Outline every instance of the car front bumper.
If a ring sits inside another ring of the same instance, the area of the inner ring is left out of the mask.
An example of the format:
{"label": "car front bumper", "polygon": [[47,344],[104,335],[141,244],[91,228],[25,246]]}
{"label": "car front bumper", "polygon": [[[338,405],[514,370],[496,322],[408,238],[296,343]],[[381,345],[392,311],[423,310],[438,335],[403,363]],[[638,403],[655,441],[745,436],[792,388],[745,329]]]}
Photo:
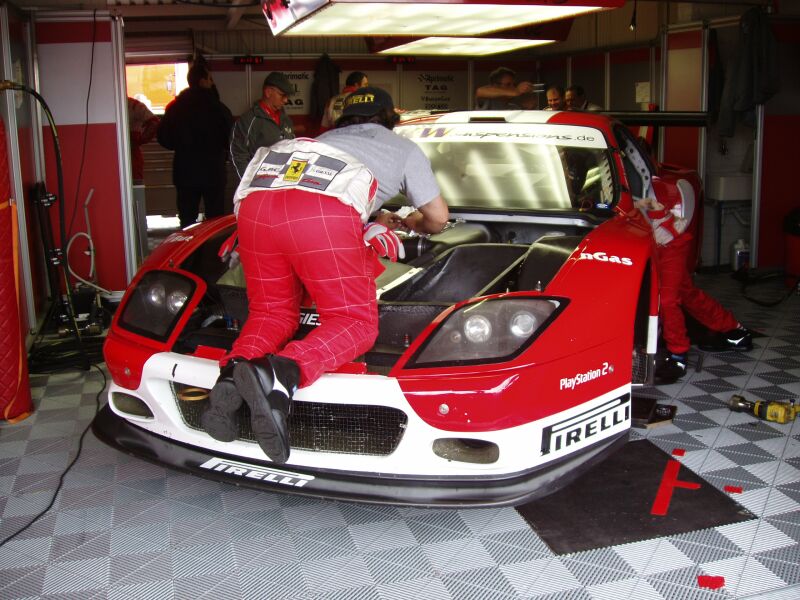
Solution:
{"label": "car front bumper", "polygon": [[102,441],[122,451],[147,460],[206,478],[252,488],[311,496],[371,503],[420,506],[459,507],[483,507],[521,504],[549,494],[563,487],[594,465],[613,453],[628,440],[628,430],[601,440],[567,456],[526,471],[501,475],[478,475],[471,477],[397,475],[377,473],[359,473],[294,465],[278,466],[273,463],[214,452],[204,448],[183,444],[138,427],[121,417],[105,406],[96,417],[92,425],[93,432]]}

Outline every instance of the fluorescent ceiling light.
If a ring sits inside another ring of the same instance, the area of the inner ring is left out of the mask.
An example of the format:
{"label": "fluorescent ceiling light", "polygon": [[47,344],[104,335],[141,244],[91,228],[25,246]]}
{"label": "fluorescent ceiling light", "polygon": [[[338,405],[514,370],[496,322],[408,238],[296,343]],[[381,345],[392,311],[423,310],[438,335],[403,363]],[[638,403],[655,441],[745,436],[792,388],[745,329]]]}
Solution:
{"label": "fluorescent ceiling light", "polygon": [[482,56],[513,51],[526,48],[552,43],[556,40],[538,40],[460,37],[428,37],[380,51],[379,54],[392,55],[421,55]]}
{"label": "fluorescent ceiling light", "polygon": [[382,2],[374,2],[355,0],[288,0],[288,8],[279,0],[267,0],[262,6],[273,33],[288,36],[340,36],[345,35],[378,36],[386,35],[419,36],[447,35],[460,36],[481,35],[502,30],[562,19],[622,5],[623,0],[597,0],[589,6],[587,0],[568,0],[560,5],[528,3],[505,4],[489,1],[479,4],[461,0],[436,3],[429,0]]}

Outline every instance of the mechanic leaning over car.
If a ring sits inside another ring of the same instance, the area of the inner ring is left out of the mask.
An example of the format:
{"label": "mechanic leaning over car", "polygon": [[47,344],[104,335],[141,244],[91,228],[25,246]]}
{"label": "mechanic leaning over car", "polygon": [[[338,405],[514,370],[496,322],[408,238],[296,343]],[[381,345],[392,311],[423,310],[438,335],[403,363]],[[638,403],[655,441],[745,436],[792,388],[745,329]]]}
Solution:
{"label": "mechanic leaning over car", "polygon": [[[221,371],[200,422],[207,433],[221,442],[237,439],[236,412],[245,401],[251,411],[251,426],[257,442],[273,463],[286,463],[290,453],[288,421],[292,397],[298,386],[309,386],[325,372],[333,371],[371,348],[379,332],[375,279],[382,269],[377,254],[396,260],[403,248],[392,229],[402,227],[421,233],[437,233],[445,227],[449,214],[426,156],[417,145],[391,131],[398,120],[390,94],[378,88],[364,87],[350,94],[335,128],[316,139],[285,140],[258,151],[245,172],[234,199],[238,223],[239,251],[247,288],[250,313],[230,352],[220,361]],[[290,341],[299,325],[300,307],[304,288],[315,301],[321,324],[301,340]],[[384,211],[370,224],[367,218],[401,191],[416,209],[404,218]]]}
{"label": "mechanic leaning over car", "polygon": [[652,183],[653,197],[635,199],[635,206],[643,212],[652,225],[656,242],[655,263],[659,281],[660,291],[662,334],[668,353],[663,362],[657,367],[655,375],[657,383],[671,383],[686,375],[687,353],[691,344],[687,332],[683,309],[711,331],[721,333],[715,340],[701,345],[700,349],[711,351],[738,350],[748,351],[752,349],[752,334],[740,324],[731,312],[723,307],[719,302],[694,285],[688,264],[692,235],[686,231],[687,221],[671,212],[673,208],[682,201],[679,190],[654,177]]}

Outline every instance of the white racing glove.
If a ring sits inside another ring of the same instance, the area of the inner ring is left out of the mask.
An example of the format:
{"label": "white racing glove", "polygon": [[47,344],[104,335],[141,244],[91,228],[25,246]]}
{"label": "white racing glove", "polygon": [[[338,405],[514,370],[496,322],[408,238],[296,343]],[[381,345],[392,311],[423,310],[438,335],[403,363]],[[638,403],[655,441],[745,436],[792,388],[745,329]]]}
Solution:
{"label": "white racing glove", "polygon": [[405,258],[405,251],[402,243],[396,234],[384,225],[377,223],[370,223],[365,226],[363,236],[365,244],[372,247],[377,253],[381,257],[389,258],[392,262],[396,262],[400,258]]}
{"label": "white racing glove", "polygon": [[227,262],[229,270],[235,268],[240,262],[238,250],[238,230],[235,230],[233,234],[226,239],[220,247],[218,254],[220,261]]}

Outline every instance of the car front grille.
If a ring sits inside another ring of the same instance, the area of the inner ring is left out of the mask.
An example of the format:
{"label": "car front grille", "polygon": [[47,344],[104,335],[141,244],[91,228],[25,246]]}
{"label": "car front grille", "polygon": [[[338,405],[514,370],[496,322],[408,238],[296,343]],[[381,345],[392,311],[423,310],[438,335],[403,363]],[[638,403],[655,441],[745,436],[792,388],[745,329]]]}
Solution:
{"label": "car front grille", "polygon": [[[316,403],[312,402],[294,401],[289,419],[290,438],[292,448],[323,452],[365,455],[389,455],[395,450],[401,440],[407,424],[407,416],[403,411],[383,406]],[[208,402],[207,398],[187,400],[182,398],[193,397],[197,398],[198,394],[187,394],[188,386],[172,383],[172,389],[175,400],[185,424],[192,429],[201,430],[200,416]],[[239,440],[256,441],[250,423],[250,410],[244,403],[236,416],[238,422]]]}

